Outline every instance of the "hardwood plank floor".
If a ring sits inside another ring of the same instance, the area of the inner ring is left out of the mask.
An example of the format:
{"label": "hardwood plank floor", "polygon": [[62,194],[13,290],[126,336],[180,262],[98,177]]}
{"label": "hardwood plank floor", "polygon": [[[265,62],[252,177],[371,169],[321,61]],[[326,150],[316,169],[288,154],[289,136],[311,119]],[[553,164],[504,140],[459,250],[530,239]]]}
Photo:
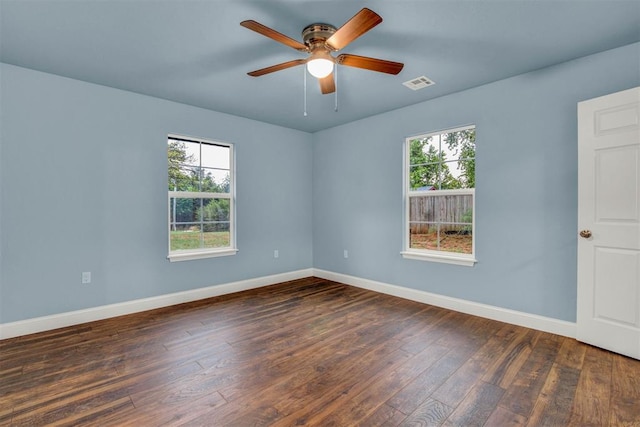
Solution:
{"label": "hardwood plank floor", "polygon": [[640,361],[585,345],[574,340],[380,294],[317,278],[308,278],[221,297],[0,341],[0,425],[19,426],[69,425],[130,426],[184,425],[189,426],[513,426],[640,426]]}

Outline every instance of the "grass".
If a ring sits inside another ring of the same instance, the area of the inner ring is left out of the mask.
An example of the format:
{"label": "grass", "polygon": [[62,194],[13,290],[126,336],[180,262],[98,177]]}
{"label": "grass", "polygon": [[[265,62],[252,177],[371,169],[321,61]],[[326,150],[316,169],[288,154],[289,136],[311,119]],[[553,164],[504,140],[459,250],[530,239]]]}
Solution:
{"label": "grass", "polygon": [[[228,231],[212,232],[206,232],[202,233],[191,231],[172,231],[170,236],[171,242],[171,251],[189,249],[212,248],[228,247],[230,244],[230,234]],[[201,238],[204,238],[204,246],[201,246]]]}
{"label": "grass", "polygon": [[[430,233],[416,234],[411,234],[411,248],[420,249],[439,250],[451,252],[470,254],[472,253],[472,235],[447,234],[441,233],[440,238],[440,246],[438,246],[437,232]],[[228,247],[230,244],[230,234],[228,231],[216,232],[203,232],[204,246],[201,246],[201,233],[192,231],[171,231],[171,251],[180,250],[206,248],[215,248]]]}
{"label": "grass", "polygon": [[410,247],[416,249],[420,249],[439,250],[443,251],[468,254],[472,254],[472,235],[470,234],[465,235],[461,234],[440,234],[440,244],[438,248],[438,236],[435,231],[430,233],[420,234],[411,234],[410,237],[411,238]]}

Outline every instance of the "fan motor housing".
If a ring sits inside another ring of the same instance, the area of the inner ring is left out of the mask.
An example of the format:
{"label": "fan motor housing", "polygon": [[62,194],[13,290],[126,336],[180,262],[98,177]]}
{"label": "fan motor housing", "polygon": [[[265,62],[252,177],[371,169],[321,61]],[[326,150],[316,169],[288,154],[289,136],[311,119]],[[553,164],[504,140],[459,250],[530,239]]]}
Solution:
{"label": "fan motor housing", "polygon": [[336,32],[336,28],[329,24],[320,23],[316,23],[308,26],[302,31],[302,36],[304,44],[310,47],[318,43],[323,43]]}

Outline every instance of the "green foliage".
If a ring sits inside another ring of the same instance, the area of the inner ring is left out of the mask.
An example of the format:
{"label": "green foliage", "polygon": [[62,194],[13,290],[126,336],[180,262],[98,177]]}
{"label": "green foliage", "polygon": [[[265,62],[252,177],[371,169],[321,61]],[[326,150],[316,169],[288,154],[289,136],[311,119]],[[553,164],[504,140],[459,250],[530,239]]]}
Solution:
{"label": "green foliage", "polygon": [[205,231],[215,231],[228,230],[228,223],[230,219],[230,203],[229,199],[219,198],[204,199],[198,198],[171,198],[171,208],[174,209],[171,213],[171,222],[179,224],[182,223],[204,223]]}
{"label": "green foliage", "polygon": [[[443,149],[439,150],[432,142],[433,136],[425,138],[410,140],[410,189],[416,189],[422,187],[432,186],[437,189],[475,188],[475,128],[444,134],[442,145],[447,147],[452,154],[454,158],[447,158],[447,154]],[[447,161],[456,160],[461,171],[458,179],[451,174]]]}
{"label": "green foliage", "polygon": [[462,227],[462,231],[466,232],[467,233],[471,233],[472,231],[473,215],[473,209],[469,209],[462,215],[461,220],[463,223],[467,224]]}
{"label": "green foliage", "polygon": [[432,137],[421,139],[415,139],[410,142],[410,161],[411,165],[410,176],[410,184],[412,189],[416,189],[421,187],[432,186],[437,189],[454,188],[455,183],[455,179],[451,174],[447,164],[445,163],[446,157],[444,152],[439,152],[437,148],[430,144]]}
{"label": "green foliage", "polygon": [[178,185],[183,185],[183,183],[188,181],[188,175],[183,170],[183,165],[193,161],[193,156],[187,156],[186,151],[186,146],[184,142],[173,140],[169,140],[168,145],[168,178],[169,190],[177,190]]}
{"label": "green foliage", "polygon": [[230,182],[230,178],[227,174],[221,182],[216,182],[211,170],[199,165],[194,165],[194,160],[193,156],[187,154],[186,147],[186,143],[182,141],[169,140],[168,147],[168,191],[181,191],[202,192],[225,193],[229,192]]}
{"label": "green foliage", "polygon": [[446,134],[445,143],[449,149],[454,152],[454,156],[458,160],[461,173],[458,179],[461,186],[458,188],[475,188],[475,142],[476,136],[475,129],[468,129],[460,131],[454,132]]}
{"label": "green foliage", "polygon": [[198,208],[196,215],[198,222],[201,218],[205,222],[209,222],[214,221],[223,223],[204,224],[204,231],[221,231],[228,230],[228,223],[230,216],[230,205],[228,199],[207,199],[203,201],[203,206]]}

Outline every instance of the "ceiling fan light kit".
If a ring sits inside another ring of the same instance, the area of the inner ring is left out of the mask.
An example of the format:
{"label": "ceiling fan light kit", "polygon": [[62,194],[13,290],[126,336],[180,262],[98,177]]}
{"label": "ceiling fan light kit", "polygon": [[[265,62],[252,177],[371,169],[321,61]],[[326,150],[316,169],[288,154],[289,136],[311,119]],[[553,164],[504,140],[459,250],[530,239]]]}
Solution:
{"label": "ceiling fan light kit", "polygon": [[[313,76],[317,78],[324,78],[330,75],[333,71],[334,64],[334,60],[324,57],[324,55],[313,55],[307,62],[307,69],[309,73]],[[327,52],[326,56],[330,56]]]}
{"label": "ceiling fan light kit", "polygon": [[329,24],[317,23],[309,25],[302,30],[302,43],[257,22],[252,20],[242,21],[240,25],[256,32],[294,49],[310,54],[306,59],[293,60],[257,70],[247,73],[251,76],[257,77],[299,65],[306,64],[308,72],[319,80],[320,88],[323,95],[335,92],[336,88],[334,71],[337,64],[391,74],[397,74],[404,68],[402,63],[348,54],[343,54],[333,57],[330,53],[340,50],[359,37],[380,23],[382,19],[379,15],[367,8],[363,8],[342,26],[337,29]]}
{"label": "ceiling fan light kit", "polygon": [[312,59],[307,62],[307,69],[310,74],[317,78],[322,78],[326,77],[331,74],[333,70],[334,62],[330,60],[321,58],[315,58],[317,59]]}

